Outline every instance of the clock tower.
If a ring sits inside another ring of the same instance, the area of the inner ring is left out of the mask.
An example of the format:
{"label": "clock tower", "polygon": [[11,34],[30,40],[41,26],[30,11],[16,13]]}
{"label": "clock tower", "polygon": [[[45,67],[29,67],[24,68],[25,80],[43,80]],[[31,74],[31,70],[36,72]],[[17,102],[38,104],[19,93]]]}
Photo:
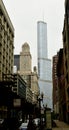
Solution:
{"label": "clock tower", "polygon": [[20,54],[20,73],[24,74],[23,73],[25,74],[26,73],[31,73],[32,69],[31,71],[31,60],[32,58],[30,52],[30,48],[27,42],[25,42],[22,46],[22,52]]}

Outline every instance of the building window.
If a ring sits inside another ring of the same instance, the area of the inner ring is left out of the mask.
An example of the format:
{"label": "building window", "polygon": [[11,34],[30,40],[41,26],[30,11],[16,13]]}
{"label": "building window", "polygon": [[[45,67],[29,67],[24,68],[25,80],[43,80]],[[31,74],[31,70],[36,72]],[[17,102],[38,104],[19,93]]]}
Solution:
{"label": "building window", "polygon": [[0,22],[0,33],[2,31],[2,27]]}
{"label": "building window", "polygon": [[66,70],[67,68],[67,61],[66,59],[65,66],[66,64]]}
{"label": "building window", "polygon": [[67,84],[68,82],[68,73],[66,76]]}
{"label": "building window", "polygon": [[69,87],[67,90],[68,98],[69,100]]}
{"label": "building window", "polygon": [[68,26],[69,24],[69,8],[67,12],[68,12]]}

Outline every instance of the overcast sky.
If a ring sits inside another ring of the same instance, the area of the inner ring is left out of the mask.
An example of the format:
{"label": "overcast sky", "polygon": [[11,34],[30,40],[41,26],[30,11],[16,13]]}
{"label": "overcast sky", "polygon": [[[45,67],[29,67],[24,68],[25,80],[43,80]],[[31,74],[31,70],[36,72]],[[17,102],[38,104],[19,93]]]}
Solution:
{"label": "overcast sky", "polygon": [[37,21],[39,21],[41,20],[47,23],[47,35],[48,53],[48,58],[52,59],[52,58],[57,52],[62,46],[63,48],[62,39],[62,35],[64,19],[64,14],[65,10],[64,5],[65,0],[3,0],[5,6],[7,10],[13,25],[15,30],[14,47],[15,45],[14,53],[19,55],[22,49],[22,44],[25,44],[23,43],[28,42],[30,46],[30,50],[32,57],[32,66],[38,65],[37,64]]}

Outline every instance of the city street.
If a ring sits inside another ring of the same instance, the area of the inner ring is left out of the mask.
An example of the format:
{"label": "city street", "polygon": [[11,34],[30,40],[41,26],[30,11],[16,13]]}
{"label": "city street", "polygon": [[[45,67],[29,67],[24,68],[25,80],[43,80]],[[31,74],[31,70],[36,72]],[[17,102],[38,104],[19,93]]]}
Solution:
{"label": "city street", "polygon": [[55,122],[57,126],[57,127],[51,129],[54,130],[69,130],[69,125],[61,121],[57,120],[55,120]]}
{"label": "city street", "polygon": [[23,0],[19,1],[15,0],[14,1],[10,0],[0,0],[0,130],[69,130],[69,0],[34,0],[27,1],[29,0]]}
{"label": "city street", "polygon": [[[64,122],[58,120],[54,120],[54,121],[56,124],[56,126],[51,128],[53,129],[51,130],[69,130],[69,124],[67,124]],[[47,130],[47,128],[41,128],[41,130]],[[35,129],[38,130],[39,130],[39,128]]]}

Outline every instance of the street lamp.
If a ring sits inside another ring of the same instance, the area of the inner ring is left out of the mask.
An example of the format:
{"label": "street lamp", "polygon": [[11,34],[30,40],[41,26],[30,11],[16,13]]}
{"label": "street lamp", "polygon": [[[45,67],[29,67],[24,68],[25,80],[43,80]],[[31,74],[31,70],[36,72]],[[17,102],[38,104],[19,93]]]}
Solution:
{"label": "street lamp", "polygon": [[39,101],[39,107],[40,113],[39,111],[40,117],[40,127],[41,125],[41,100],[43,103],[43,96],[44,96],[43,92],[38,96],[37,100]]}
{"label": "street lamp", "polygon": [[44,112],[45,122],[46,130],[52,130],[52,123],[51,112],[51,108],[48,108],[47,105],[47,103],[45,107],[44,105]]}

